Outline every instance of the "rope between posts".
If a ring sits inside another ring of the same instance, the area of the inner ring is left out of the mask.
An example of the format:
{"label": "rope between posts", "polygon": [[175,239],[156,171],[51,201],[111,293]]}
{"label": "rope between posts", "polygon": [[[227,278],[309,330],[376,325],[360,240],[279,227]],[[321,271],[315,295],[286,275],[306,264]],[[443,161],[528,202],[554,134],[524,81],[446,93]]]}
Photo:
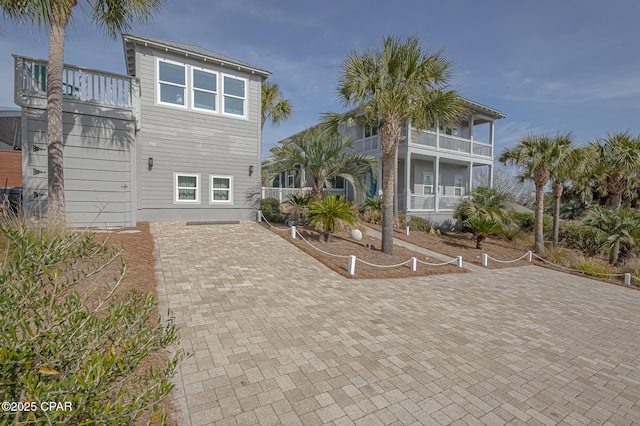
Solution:
{"label": "rope between posts", "polygon": [[[550,262],[536,254],[537,253],[532,253],[533,257],[534,256],[543,262],[556,267],[566,270],[580,273],[585,274],[591,274],[603,277],[624,277],[626,274],[604,274],[593,272],[587,273],[587,271],[580,270],[578,269],[570,268]],[[632,274],[632,278],[636,278],[633,276]]]}
{"label": "rope between posts", "polygon": [[348,256],[342,255],[338,255],[327,252],[318,248],[313,245],[302,236],[296,229],[296,234],[304,241],[310,246],[316,250],[327,255],[339,258],[344,258],[348,259],[350,257]]}
{"label": "rope between posts", "polygon": [[456,262],[459,259],[455,258],[449,261],[441,263],[437,263],[437,264],[426,262],[416,258],[416,261],[423,264],[430,266],[442,266]]}
{"label": "rope between posts", "polygon": [[379,265],[370,263],[356,257],[356,261],[358,261],[365,264],[373,267],[386,268],[392,268],[401,266],[411,262],[411,259],[408,260],[398,264],[392,265]]}
{"label": "rope between posts", "polygon": [[513,263],[523,259],[526,257],[527,257],[528,253],[525,253],[524,255],[516,259],[512,260],[502,260],[496,259],[488,255],[487,254],[487,258],[500,263]]}
{"label": "rope between posts", "polygon": [[260,211],[260,215],[265,222],[272,228],[279,232],[287,231],[289,230],[288,228],[282,229],[280,229],[272,225],[264,216]]}

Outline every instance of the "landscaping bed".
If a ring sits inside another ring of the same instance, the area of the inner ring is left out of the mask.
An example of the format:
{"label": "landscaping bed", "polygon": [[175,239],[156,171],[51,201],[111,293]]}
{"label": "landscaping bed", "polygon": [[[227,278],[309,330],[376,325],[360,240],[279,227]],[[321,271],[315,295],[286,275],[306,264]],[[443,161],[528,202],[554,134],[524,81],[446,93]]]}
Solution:
{"label": "landscaping bed", "polygon": [[[283,238],[336,272],[348,278],[402,278],[437,274],[460,273],[468,272],[466,269],[457,267],[455,263],[438,266],[429,266],[418,262],[416,272],[412,271],[409,264],[396,267],[377,267],[368,265],[360,261],[356,261],[355,275],[349,274],[348,267],[349,259],[336,257],[323,253],[319,249],[333,255],[344,256],[355,255],[359,260],[378,265],[394,265],[407,261],[413,257],[428,263],[441,263],[443,262],[398,246],[394,246],[394,256],[389,256],[381,252],[381,240],[364,234],[360,241],[353,240],[350,236],[348,231],[340,231],[333,234],[332,242],[325,242],[322,233],[308,227],[297,227],[306,242],[299,237],[292,239],[288,228],[284,225],[274,224],[275,229],[262,221],[263,226]],[[366,248],[372,244],[374,248]]]}

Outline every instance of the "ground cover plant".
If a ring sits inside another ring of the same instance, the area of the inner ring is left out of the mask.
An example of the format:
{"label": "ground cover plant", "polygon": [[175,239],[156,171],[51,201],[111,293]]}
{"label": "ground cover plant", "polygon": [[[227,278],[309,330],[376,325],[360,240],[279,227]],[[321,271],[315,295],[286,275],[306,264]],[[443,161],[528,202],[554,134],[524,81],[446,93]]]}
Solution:
{"label": "ground cover plant", "polygon": [[[184,353],[176,351],[171,355],[163,351],[177,344],[178,334],[171,321],[158,321],[156,297],[149,289],[155,290],[150,235],[139,231],[127,245],[145,249],[123,253],[120,246],[101,243],[102,235],[56,232],[49,234],[19,226],[5,224],[1,229],[2,264],[0,304],[0,395],[4,401],[15,401],[37,409],[33,411],[0,412],[0,424],[131,424],[164,423],[168,421],[166,406],[162,401],[172,389],[170,381]],[[71,409],[44,412],[40,405],[46,402],[58,402]],[[138,262],[131,262],[135,275],[128,275],[122,259],[135,257]]]}

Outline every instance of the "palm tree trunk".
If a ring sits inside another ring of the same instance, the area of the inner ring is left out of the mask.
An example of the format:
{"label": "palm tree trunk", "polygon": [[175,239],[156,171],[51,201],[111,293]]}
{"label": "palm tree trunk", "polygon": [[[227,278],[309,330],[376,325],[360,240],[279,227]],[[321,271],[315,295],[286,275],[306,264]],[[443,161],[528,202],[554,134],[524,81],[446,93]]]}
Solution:
{"label": "palm tree trunk", "polygon": [[536,181],[535,217],[535,227],[534,231],[535,241],[535,252],[542,255],[545,252],[544,245],[543,214],[544,214],[544,185],[539,185]]}
{"label": "palm tree trunk", "polygon": [[619,241],[615,241],[611,249],[609,257],[609,261],[611,265],[615,265],[617,264],[620,250],[620,243]]}
{"label": "palm tree trunk", "polygon": [[383,153],[382,164],[382,190],[383,188],[382,200],[383,204],[382,209],[382,252],[389,255],[393,255],[393,231],[394,209],[394,178],[396,174],[397,163],[396,158],[392,153]]}
{"label": "palm tree trunk", "polygon": [[554,207],[553,218],[553,238],[552,243],[554,247],[558,245],[559,239],[560,203],[563,190],[563,186],[561,182],[554,182],[553,185]]}
{"label": "palm tree trunk", "polygon": [[51,14],[51,24],[49,44],[49,56],[47,72],[47,117],[48,123],[47,134],[48,156],[48,221],[58,223],[64,222],[65,215],[64,175],[63,152],[63,114],[62,83],[64,60],[65,29],[69,19],[72,4],[67,11],[64,7],[52,7]]}

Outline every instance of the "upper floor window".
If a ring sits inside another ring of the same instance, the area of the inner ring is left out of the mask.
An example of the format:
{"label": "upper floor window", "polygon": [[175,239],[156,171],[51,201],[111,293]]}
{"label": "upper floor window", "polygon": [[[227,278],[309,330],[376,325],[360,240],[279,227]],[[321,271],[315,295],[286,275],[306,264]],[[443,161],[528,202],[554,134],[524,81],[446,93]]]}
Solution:
{"label": "upper floor window", "polygon": [[185,106],[186,76],[186,66],[171,62],[159,61],[158,66],[159,96],[159,100],[161,103],[165,103],[182,106]]}
{"label": "upper floor window", "polygon": [[209,71],[193,69],[193,108],[198,109],[203,109],[211,111],[217,111],[217,74]]}
{"label": "upper floor window", "polygon": [[246,86],[246,80],[225,75],[223,78],[224,82],[224,112],[231,115],[245,116]]}

